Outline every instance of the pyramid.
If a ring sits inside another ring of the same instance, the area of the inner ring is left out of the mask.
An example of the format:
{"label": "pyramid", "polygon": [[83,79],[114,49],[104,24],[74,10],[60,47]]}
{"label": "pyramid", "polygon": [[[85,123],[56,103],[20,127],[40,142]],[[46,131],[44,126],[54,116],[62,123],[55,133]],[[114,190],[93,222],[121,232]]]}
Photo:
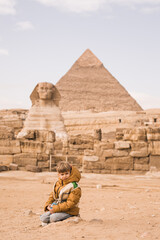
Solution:
{"label": "pyramid", "polygon": [[141,111],[142,109],[138,103],[133,99],[125,89],[111,74],[103,65],[103,64],[88,48],[79,58],[73,65],[67,73],[58,81],[56,85],[61,95],[61,100],[59,106],[62,111],[74,111],[87,110],[91,109],[98,112],[115,111]]}

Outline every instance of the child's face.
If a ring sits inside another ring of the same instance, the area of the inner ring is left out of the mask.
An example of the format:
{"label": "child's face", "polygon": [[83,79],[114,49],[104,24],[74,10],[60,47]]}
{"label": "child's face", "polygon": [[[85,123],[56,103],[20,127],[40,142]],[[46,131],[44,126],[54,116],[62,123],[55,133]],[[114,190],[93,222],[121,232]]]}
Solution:
{"label": "child's face", "polygon": [[69,178],[70,174],[70,171],[69,171],[62,173],[58,173],[58,175],[61,180],[65,180]]}

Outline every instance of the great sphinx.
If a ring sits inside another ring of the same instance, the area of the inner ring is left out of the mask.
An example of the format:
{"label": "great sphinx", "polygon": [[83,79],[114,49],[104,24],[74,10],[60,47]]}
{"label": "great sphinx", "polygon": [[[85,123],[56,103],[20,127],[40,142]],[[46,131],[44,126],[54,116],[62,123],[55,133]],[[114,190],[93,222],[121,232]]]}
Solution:
{"label": "great sphinx", "polygon": [[55,86],[51,83],[47,82],[40,82],[42,83],[38,83],[32,92],[30,96],[31,102],[32,100],[32,105],[30,109],[27,117],[24,123],[24,126],[17,136],[17,138],[21,138],[26,137],[24,136],[28,134],[28,131],[33,130],[38,130],[51,131],[55,132],[56,139],[67,139],[67,135],[64,124],[63,118],[61,114],[61,112],[58,106],[59,106],[59,102],[61,98],[59,92]]}

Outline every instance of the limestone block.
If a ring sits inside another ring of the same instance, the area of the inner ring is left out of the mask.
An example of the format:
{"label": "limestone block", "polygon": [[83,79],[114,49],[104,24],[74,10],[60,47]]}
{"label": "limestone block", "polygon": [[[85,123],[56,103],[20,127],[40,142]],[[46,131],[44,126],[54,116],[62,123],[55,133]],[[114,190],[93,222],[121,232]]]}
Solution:
{"label": "limestone block", "polygon": [[20,142],[17,140],[0,140],[0,154],[5,154],[5,155],[9,154],[13,154],[20,153],[21,149],[20,151]]}
{"label": "limestone block", "polygon": [[17,164],[21,167],[23,167],[27,165],[32,165],[36,166],[37,164],[37,154],[33,153],[20,153],[22,154],[18,154],[14,155],[13,160],[14,163]]}
{"label": "limestone block", "polygon": [[14,170],[14,171],[18,170],[18,165],[13,163],[10,163],[9,168],[10,170]]}
{"label": "limestone block", "polygon": [[54,142],[55,140],[55,133],[53,131],[49,131],[39,130],[40,131],[36,130],[35,132],[36,138],[37,141],[44,142]]}
{"label": "limestone block", "polygon": [[133,157],[147,157],[149,154],[147,147],[146,149],[144,149],[137,151],[139,150],[135,151],[131,151],[129,155]]}
{"label": "limestone block", "polygon": [[4,121],[3,125],[7,126],[8,127],[20,129],[23,127],[23,121],[19,119],[20,120],[8,120]]}
{"label": "limestone block", "polygon": [[103,150],[101,154],[103,160],[104,158],[104,161],[106,157],[109,158],[107,157],[112,157],[113,155],[114,150],[112,149],[108,149],[110,150]]}
{"label": "limestone block", "polygon": [[147,131],[147,140],[152,141],[160,141],[160,128],[148,128]]}
{"label": "limestone block", "polygon": [[35,140],[36,139],[36,135],[34,130],[28,130],[20,133],[18,133],[17,138],[18,139],[22,139]]}
{"label": "limestone block", "polygon": [[80,149],[76,150],[77,149],[73,150],[74,149],[70,150],[72,149],[68,149],[68,155],[76,155],[74,156],[80,155],[84,155],[84,150],[83,149],[79,150]]}
{"label": "limestone block", "polygon": [[44,153],[48,154],[52,152],[53,150],[53,144],[51,143],[47,143],[34,141],[30,140],[31,141],[23,140],[25,141],[21,141],[21,151],[24,153],[33,153],[31,152],[38,153]]}
{"label": "limestone block", "polygon": [[142,164],[146,165],[149,164],[149,157],[143,157],[139,158],[134,158],[134,163],[137,164]]}
{"label": "limestone block", "polygon": [[160,155],[160,141],[154,141],[149,144],[149,149],[151,153],[151,155]]}
{"label": "limestone block", "polygon": [[53,144],[55,150],[62,150],[63,146],[63,142],[61,141],[55,141]]}
{"label": "limestone block", "polygon": [[122,140],[124,135],[124,130],[126,129],[122,128],[117,128],[116,131],[116,139],[118,140]]}
{"label": "limestone block", "polygon": [[13,155],[0,155],[0,165],[8,165],[13,162]]}
{"label": "limestone block", "polygon": [[131,145],[131,149],[132,151],[136,151],[139,150],[137,151],[144,149],[144,151],[147,147],[148,149],[148,144],[147,143],[143,141],[138,141],[140,142],[132,142]]}
{"label": "limestone block", "polygon": [[27,171],[36,172],[41,172],[41,168],[40,167],[31,165],[27,165],[26,168]]}
{"label": "limestone block", "polygon": [[74,164],[82,164],[83,158],[82,156],[68,156],[67,159],[67,161],[73,165]]}
{"label": "limestone block", "polygon": [[37,160],[40,161],[46,161],[50,159],[50,155],[48,154],[43,153],[41,154],[38,153],[37,156]]}
{"label": "limestone block", "polygon": [[88,135],[77,135],[75,136],[71,136],[69,140],[69,144],[78,145],[92,143],[93,145],[94,139],[92,136]]}
{"label": "limestone block", "polygon": [[106,149],[113,149],[114,147],[114,143],[110,142],[103,142],[99,144],[101,149],[105,150]]}
{"label": "limestone block", "polygon": [[89,149],[93,149],[93,145],[94,147],[93,143],[90,143],[86,144],[76,145],[72,145],[70,144],[69,146],[71,150],[82,150]]}
{"label": "limestone block", "polygon": [[14,133],[13,128],[10,128],[5,126],[1,126],[0,129],[0,139],[13,139],[14,137]]}
{"label": "limestone block", "polygon": [[113,156],[116,157],[123,157],[128,156],[128,151],[122,150],[114,150],[113,152]]}
{"label": "limestone block", "polygon": [[49,161],[38,161],[38,167],[43,169],[44,168],[49,168]]}
{"label": "limestone block", "polygon": [[98,156],[84,156],[83,159],[83,161],[96,162],[100,159],[99,158]]}
{"label": "limestone block", "polygon": [[128,129],[124,130],[124,135],[123,139],[125,140],[138,141],[138,140],[142,141],[146,141],[147,139],[147,133],[145,128],[135,128],[133,129]]}
{"label": "limestone block", "polygon": [[104,168],[108,170],[133,170],[133,158],[129,157],[123,157],[119,158],[110,158],[106,159],[105,163],[104,164]]}
{"label": "limestone block", "polygon": [[88,161],[89,162],[84,162],[83,167],[82,165],[83,172],[85,169],[94,170],[102,170],[104,167],[102,163],[98,162]]}
{"label": "limestone block", "polygon": [[134,163],[134,170],[139,171],[149,171],[149,164],[140,164],[136,163],[135,165]]}
{"label": "limestone block", "polygon": [[156,167],[159,171],[160,169],[160,156],[152,156],[151,154],[150,159],[150,165],[149,163],[150,168],[152,167]]}
{"label": "limestone block", "polygon": [[66,161],[66,156],[58,156],[52,155],[52,159],[51,160],[52,164],[55,164],[55,166],[58,162],[62,161]]}
{"label": "limestone block", "polygon": [[114,164],[115,163],[123,163],[121,164],[125,163],[123,164],[127,163],[125,164],[132,163],[133,165],[133,158],[129,156],[128,157],[124,157],[114,158],[107,158],[105,162],[106,163]]}
{"label": "limestone block", "polygon": [[124,141],[117,141],[119,142],[114,142],[115,146],[115,149],[129,149],[131,145],[130,146],[130,142]]}
{"label": "limestone block", "polygon": [[95,154],[94,150],[86,149],[84,151],[84,155],[87,156],[91,156],[95,155]]}

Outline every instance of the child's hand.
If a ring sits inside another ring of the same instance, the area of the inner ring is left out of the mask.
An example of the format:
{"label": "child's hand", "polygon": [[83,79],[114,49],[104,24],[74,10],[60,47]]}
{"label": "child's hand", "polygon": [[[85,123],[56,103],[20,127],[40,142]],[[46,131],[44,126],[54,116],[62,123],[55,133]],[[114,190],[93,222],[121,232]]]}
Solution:
{"label": "child's hand", "polygon": [[51,213],[53,213],[54,212],[52,207],[50,203],[47,208],[50,212]]}

